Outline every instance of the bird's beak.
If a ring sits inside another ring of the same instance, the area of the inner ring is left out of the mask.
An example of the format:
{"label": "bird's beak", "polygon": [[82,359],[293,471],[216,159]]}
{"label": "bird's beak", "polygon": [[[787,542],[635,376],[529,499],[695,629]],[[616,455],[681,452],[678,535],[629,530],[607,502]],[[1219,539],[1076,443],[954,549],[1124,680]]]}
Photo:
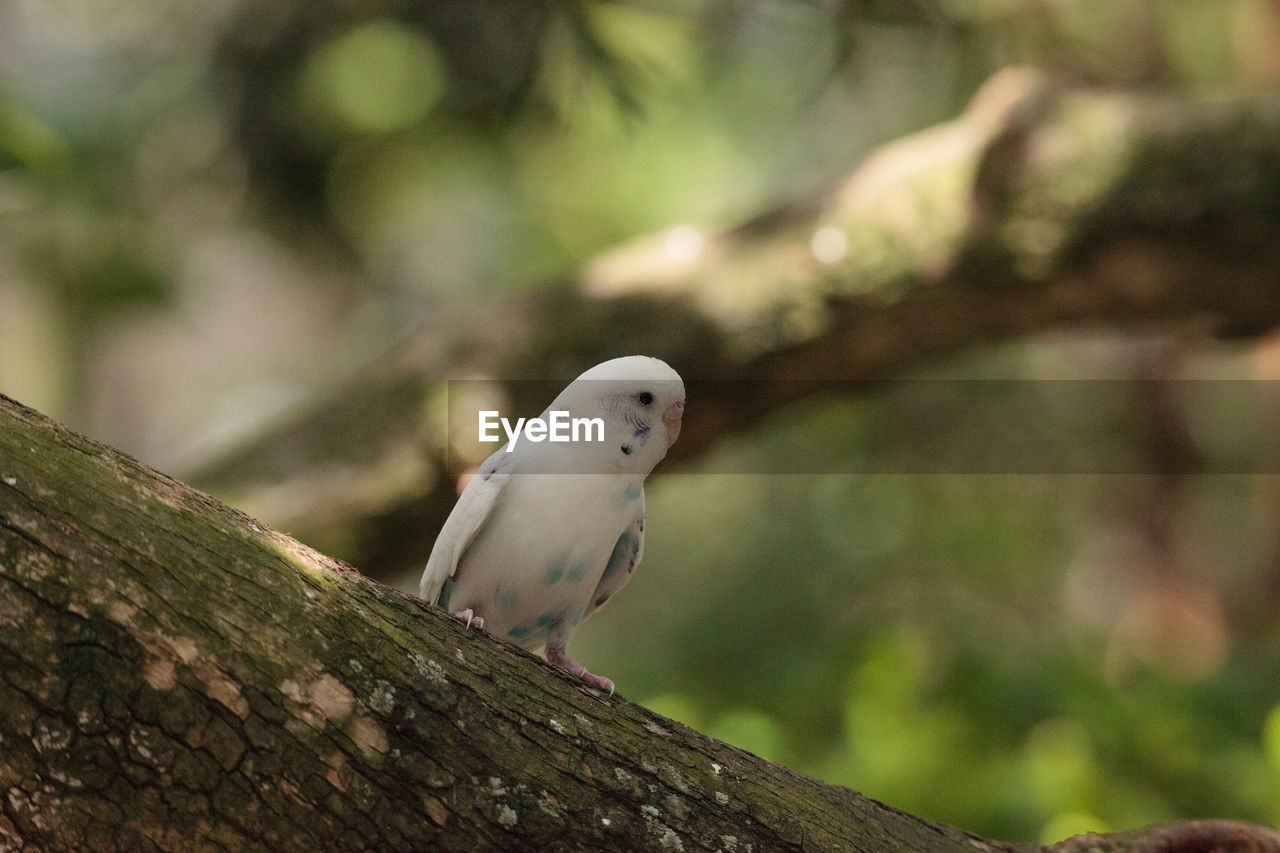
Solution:
{"label": "bird's beak", "polygon": [[662,419],[667,431],[668,443],[668,447],[674,444],[680,433],[684,408],[684,402],[675,402],[670,405],[663,414]]}

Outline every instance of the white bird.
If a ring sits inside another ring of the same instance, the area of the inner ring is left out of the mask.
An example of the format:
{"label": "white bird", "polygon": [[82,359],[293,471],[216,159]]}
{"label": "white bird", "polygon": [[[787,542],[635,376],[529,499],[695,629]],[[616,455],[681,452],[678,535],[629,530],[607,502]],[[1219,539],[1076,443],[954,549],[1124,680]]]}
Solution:
{"label": "white bird", "polygon": [[542,415],[566,410],[572,418],[600,418],[604,423],[603,442],[589,430],[571,442],[532,441],[525,434],[492,454],[472,476],[437,538],[420,583],[419,595],[470,625],[476,625],[530,650],[545,646],[546,660],[611,693],[613,681],[593,674],[566,654],[574,629],[628,582],[643,553],[645,511],[644,480],[680,434],[686,392],[678,374],[661,360],[641,355],[608,360],[584,372],[561,392]]}

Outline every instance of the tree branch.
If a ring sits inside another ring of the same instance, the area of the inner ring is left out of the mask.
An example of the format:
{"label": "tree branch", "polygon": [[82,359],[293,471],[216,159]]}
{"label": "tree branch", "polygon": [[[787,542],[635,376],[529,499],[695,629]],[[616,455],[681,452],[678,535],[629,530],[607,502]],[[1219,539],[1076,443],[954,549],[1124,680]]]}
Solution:
{"label": "tree branch", "polygon": [[[320,849],[806,850],[970,851],[1033,850],[989,841],[892,809],[845,788],[830,786],[699,734],[617,696],[600,695],[527,653],[499,642],[308,548],[209,497],[0,396],[0,824],[0,847],[85,850]],[[1214,838],[1220,850],[1280,850],[1280,837],[1262,827],[1206,823],[1092,841],[1087,849],[1176,850],[1192,848],[1149,845],[1151,839]]]}

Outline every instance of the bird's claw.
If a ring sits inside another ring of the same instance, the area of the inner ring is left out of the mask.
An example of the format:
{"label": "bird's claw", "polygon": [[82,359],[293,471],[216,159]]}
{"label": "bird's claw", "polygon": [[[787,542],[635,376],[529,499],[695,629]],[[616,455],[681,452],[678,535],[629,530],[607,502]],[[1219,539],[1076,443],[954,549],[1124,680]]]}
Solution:
{"label": "bird's claw", "polygon": [[554,665],[566,670],[601,690],[605,690],[612,696],[615,690],[614,682],[607,678],[590,673],[584,666],[569,658],[564,648],[556,646],[548,646],[546,650],[547,660]]}
{"label": "bird's claw", "polygon": [[614,682],[606,677],[598,676],[585,671],[579,676],[586,681],[594,685],[599,689],[607,691],[610,696],[614,695],[615,689]]}
{"label": "bird's claw", "polygon": [[475,615],[471,607],[464,610],[452,613],[453,617],[464,623],[467,628],[474,626],[480,628],[484,628],[484,620],[482,617]]}

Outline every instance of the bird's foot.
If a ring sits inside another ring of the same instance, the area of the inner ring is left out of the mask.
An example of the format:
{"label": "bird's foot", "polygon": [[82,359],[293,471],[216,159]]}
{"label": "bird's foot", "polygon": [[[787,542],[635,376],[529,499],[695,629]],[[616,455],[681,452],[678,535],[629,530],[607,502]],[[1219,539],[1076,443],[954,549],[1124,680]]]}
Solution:
{"label": "bird's foot", "polygon": [[582,665],[574,661],[567,656],[565,647],[559,646],[547,646],[546,651],[546,657],[549,662],[581,678],[599,689],[607,691],[611,696],[614,692],[615,685],[610,679],[592,674]]}
{"label": "bird's foot", "polygon": [[472,608],[468,608],[464,610],[452,613],[452,616],[465,624],[467,628],[474,626],[478,628],[484,628],[484,618],[474,614]]}

